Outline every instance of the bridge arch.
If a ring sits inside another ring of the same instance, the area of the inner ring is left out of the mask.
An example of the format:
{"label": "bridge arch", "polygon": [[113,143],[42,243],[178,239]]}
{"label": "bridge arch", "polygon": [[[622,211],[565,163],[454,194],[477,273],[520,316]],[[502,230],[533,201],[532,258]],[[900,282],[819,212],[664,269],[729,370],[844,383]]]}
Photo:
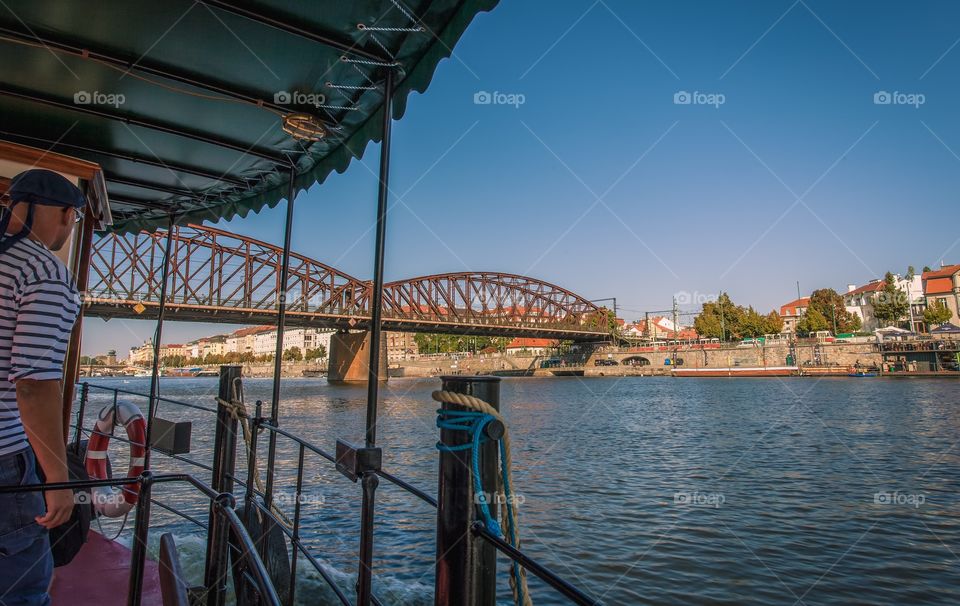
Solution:
{"label": "bridge arch", "polygon": [[402,316],[422,319],[485,324],[514,324],[537,325],[541,324],[582,326],[602,312],[599,307],[571,291],[551,283],[521,275],[498,272],[460,272],[447,274],[437,274],[392,282],[384,285],[384,314],[396,317]]}
{"label": "bridge arch", "polygon": [[632,355],[621,359],[620,364],[624,366],[650,366],[651,362],[649,358],[641,355]]}
{"label": "bridge arch", "polygon": [[[190,224],[173,229],[167,302],[174,304],[256,310],[276,307],[283,248],[256,239],[209,227]],[[153,301],[159,299],[166,231],[120,235],[111,232],[95,239],[92,247],[88,295],[92,297],[131,301]],[[361,314],[367,312],[362,303],[367,298],[368,283],[303,255],[291,253],[286,297],[289,310],[347,314]]]}

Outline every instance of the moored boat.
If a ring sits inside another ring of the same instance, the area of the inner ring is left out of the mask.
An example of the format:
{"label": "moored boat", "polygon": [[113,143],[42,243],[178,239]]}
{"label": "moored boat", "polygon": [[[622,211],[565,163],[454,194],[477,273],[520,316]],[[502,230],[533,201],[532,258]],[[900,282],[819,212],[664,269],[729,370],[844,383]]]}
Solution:
{"label": "moored boat", "polygon": [[676,377],[771,377],[794,376],[799,374],[799,368],[795,366],[770,366],[766,367],[733,367],[711,368],[673,368],[672,375]]}

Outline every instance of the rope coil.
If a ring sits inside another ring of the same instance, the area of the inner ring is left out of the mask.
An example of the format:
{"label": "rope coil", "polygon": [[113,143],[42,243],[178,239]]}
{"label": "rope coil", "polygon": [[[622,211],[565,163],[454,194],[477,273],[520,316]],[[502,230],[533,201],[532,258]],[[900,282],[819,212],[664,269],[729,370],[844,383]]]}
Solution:
{"label": "rope coil", "polygon": [[[437,426],[442,428],[466,431],[471,434],[471,443],[455,446],[448,446],[438,442],[437,446],[440,451],[457,451],[471,449],[474,491],[478,498],[478,505],[488,531],[506,540],[516,549],[520,549],[519,520],[516,501],[512,496],[512,460],[510,436],[508,426],[498,410],[484,400],[469,395],[439,390],[431,394],[433,399],[438,402],[463,406],[471,411],[452,411],[438,410]],[[479,466],[479,445],[488,439],[484,434],[484,428],[492,421],[498,421],[504,429],[502,437],[498,440],[500,463],[498,470],[497,486],[503,486],[506,505],[500,508],[500,524],[490,515],[486,496],[482,490]],[[510,581],[515,603],[521,606],[533,606],[528,589],[525,569],[514,561]],[[503,528],[508,530],[504,537]]]}

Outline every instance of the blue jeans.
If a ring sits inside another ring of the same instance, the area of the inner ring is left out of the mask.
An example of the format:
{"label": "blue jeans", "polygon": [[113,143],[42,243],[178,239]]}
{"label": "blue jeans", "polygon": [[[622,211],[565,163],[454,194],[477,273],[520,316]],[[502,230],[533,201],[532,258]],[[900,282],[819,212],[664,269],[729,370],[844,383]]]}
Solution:
{"label": "blue jeans", "polygon": [[[53,563],[47,531],[35,522],[34,518],[45,513],[45,502],[42,493],[38,491],[12,494],[0,494],[0,606],[47,606],[51,603],[47,591],[52,577]],[[0,486],[31,484],[40,483],[36,471],[36,460],[32,449],[28,447],[20,452],[0,457]]]}

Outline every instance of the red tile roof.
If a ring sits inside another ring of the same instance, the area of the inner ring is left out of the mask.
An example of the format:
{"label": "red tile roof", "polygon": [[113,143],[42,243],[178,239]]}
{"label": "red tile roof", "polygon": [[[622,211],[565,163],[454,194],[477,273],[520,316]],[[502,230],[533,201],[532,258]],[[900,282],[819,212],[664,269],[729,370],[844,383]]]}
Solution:
{"label": "red tile roof", "polygon": [[796,310],[797,307],[809,307],[810,297],[802,297],[792,301],[781,306],[779,315],[791,317],[799,314]]}
{"label": "red tile roof", "polygon": [[960,271],[960,264],[956,264],[943,267],[937,270],[925,272],[921,276],[925,295],[943,294],[952,292],[954,287],[952,276]]}
{"label": "red tile roof", "polygon": [[953,265],[948,265],[938,269],[923,273],[921,277],[925,280],[929,278],[949,277],[958,272],[960,272],[960,264],[955,264]]}
{"label": "red tile roof", "polygon": [[248,327],[236,330],[227,337],[234,337],[238,338],[269,331],[277,329],[273,326],[256,326],[252,327]]}
{"label": "red tile roof", "polygon": [[843,294],[843,296],[855,295],[870,292],[877,292],[883,290],[885,284],[885,280],[877,279],[865,285]]}

